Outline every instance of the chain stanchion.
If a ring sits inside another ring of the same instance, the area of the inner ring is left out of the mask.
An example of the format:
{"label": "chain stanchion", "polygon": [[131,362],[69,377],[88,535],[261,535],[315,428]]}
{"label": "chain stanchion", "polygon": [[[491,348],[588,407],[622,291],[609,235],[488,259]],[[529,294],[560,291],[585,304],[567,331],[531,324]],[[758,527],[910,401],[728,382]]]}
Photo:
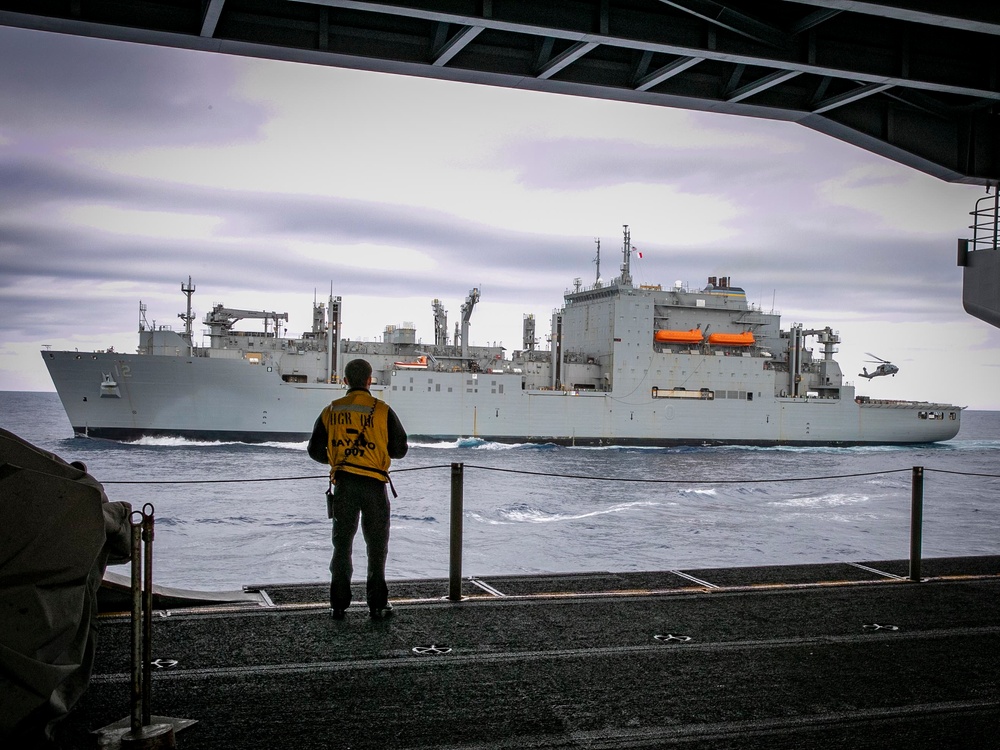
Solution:
{"label": "chain stanchion", "polygon": [[914,582],[921,582],[922,532],[924,467],[915,465],[912,469],[911,505],[910,553],[909,568],[909,579]]}
{"label": "chain stanchion", "polygon": [[121,736],[121,747],[129,748],[155,749],[176,747],[173,720],[166,720],[162,723],[153,723],[151,711],[152,627],[153,594],[152,579],[152,551],[154,520],[154,507],[147,502],[141,512],[133,512],[130,517],[132,549],[132,569],[131,586],[132,604],[131,623],[132,643],[130,729]]}
{"label": "chain stanchion", "polygon": [[142,554],[142,535],[143,513],[134,512],[130,515],[131,537],[131,677],[130,702],[130,722],[131,732],[135,733],[139,731],[142,725],[143,674],[142,669],[142,570],[140,562]]}
{"label": "chain stanchion", "polygon": [[151,724],[151,683],[152,653],[153,565],[154,507],[148,503],[143,506],[142,515],[143,566],[143,589],[142,604],[143,610],[142,655],[143,672],[142,677],[142,725],[146,726]]}
{"label": "chain stanchion", "polygon": [[463,523],[463,507],[464,503],[463,490],[464,465],[460,463],[451,463],[451,507],[450,530],[450,555],[449,600],[457,602],[462,600],[462,545]]}

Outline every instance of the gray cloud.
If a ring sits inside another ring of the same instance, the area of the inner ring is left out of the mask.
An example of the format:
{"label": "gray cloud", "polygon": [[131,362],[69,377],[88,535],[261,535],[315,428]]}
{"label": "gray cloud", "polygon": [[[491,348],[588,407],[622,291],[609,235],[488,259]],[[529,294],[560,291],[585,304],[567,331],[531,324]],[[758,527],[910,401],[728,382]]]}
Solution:
{"label": "gray cloud", "polygon": [[[236,79],[235,66],[215,55],[3,27],[0,31],[0,47],[5,70],[0,77],[0,101],[6,102],[1,132],[16,131],[22,144],[30,148],[57,138],[61,147],[107,145],[111,146],[230,143],[253,135],[266,118],[259,105],[251,105],[233,97],[232,86]],[[30,101],[31,107],[12,104]]]}
{"label": "gray cloud", "polygon": [[735,185],[746,181],[746,175],[753,175],[754,181],[784,181],[794,176],[793,170],[769,153],[739,147],[703,149],[686,147],[652,146],[648,144],[602,139],[560,138],[532,140],[505,146],[499,153],[506,166],[515,170],[519,182],[527,187],[538,189],[587,190],[630,183],[680,185],[689,193],[716,193],[727,184]]}

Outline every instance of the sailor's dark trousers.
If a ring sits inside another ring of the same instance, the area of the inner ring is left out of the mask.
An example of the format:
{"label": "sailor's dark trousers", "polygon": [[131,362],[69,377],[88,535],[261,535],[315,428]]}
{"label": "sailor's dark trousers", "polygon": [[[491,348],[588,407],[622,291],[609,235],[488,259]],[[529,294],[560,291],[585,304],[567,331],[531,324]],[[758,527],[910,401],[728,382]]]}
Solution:
{"label": "sailor's dark trousers", "polygon": [[334,495],[333,544],[334,551],[330,567],[332,575],[330,594],[331,607],[335,609],[347,609],[352,600],[351,583],[353,572],[352,552],[354,539],[360,522],[367,550],[367,571],[366,592],[367,604],[370,609],[381,609],[387,605],[388,595],[385,573],[390,527],[390,504],[385,485],[382,481],[341,471],[337,473]]}

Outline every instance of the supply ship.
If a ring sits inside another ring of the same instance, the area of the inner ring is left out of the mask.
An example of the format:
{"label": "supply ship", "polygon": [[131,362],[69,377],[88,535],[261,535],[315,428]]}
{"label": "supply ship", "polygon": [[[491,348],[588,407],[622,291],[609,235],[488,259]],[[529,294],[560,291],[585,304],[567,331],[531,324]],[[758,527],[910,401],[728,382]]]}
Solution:
{"label": "supply ship", "polygon": [[[672,446],[677,445],[839,446],[928,443],[952,439],[959,431],[962,407],[949,404],[869,398],[855,393],[834,357],[841,338],[830,328],[780,327],[780,316],[748,303],[744,290],[725,277],[710,277],[704,287],[633,285],[630,268],[632,250],[626,226],[619,277],[587,286],[577,281],[552,316],[548,349],[537,348],[534,316],[524,315],[522,348],[507,357],[504,347],[468,345],[469,325],[480,290],[470,290],[451,340],[443,304],[433,299],[434,344],[419,342],[412,324],[387,326],[381,341],[354,340],[341,335],[341,296],[313,303],[312,329],[293,339],[279,333],[289,314],[215,307],[205,316],[208,343],[197,344],[192,328],[192,282],[180,286],[187,298],[184,332],[148,325],[141,302],[137,353],[42,351],[42,356],[76,435],[127,441],[147,436],[174,436],[202,440],[257,442],[307,440],[320,409],[345,393],[342,368],[353,358],[367,358],[374,370],[373,394],[391,404],[411,437],[449,441],[461,438],[574,445]],[[250,319],[263,321],[263,332],[236,330],[237,322]]]}

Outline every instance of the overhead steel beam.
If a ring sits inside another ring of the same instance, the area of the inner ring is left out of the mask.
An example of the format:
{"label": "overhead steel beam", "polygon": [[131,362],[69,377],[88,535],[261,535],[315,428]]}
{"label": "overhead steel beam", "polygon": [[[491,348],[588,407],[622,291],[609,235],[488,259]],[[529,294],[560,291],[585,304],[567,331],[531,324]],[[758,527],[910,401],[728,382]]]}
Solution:
{"label": "overhead steel beam", "polygon": [[662,83],[670,78],[680,74],[706,59],[701,57],[682,57],[646,75],[636,83],[635,88],[638,91],[647,91]]}
{"label": "overhead steel beam", "polygon": [[697,17],[719,27],[754,40],[777,47],[783,46],[788,40],[788,35],[781,30],[714,0],[661,0],[661,2]]}
{"label": "overhead steel beam", "polygon": [[436,66],[443,66],[448,64],[453,58],[473,41],[483,30],[483,26],[466,26],[458,31],[454,36],[447,40],[434,57],[432,64]]}
{"label": "overhead steel beam", "polygon": [[200,35],[204,37],[213,37],[219,19],[221,15],[225,0],[209,0],[205,8]]}
{"label": "overhead steel beam", "polygon": [[788,32],[793,36],[800,34],[820,25],[838,15],[843,11],[826,9],[813,12],[803,17],[791,25]]}
{"label": "overhead steel beam", "polygon": [[896,0],[873,2],[865,2],[857,0],[793,0],[794,4],[808,5],[909,22],[993,35],[1000,34],[1000,5],[990,0]]}
{"label": "overhead steel beam", "polygon": [[408,4],[397,2],[374,2],[370,0],[289,0],[296,4],[324,5],[333,8],[359,10],[371,13],[421,20],[473,26],[480,25],[487,29],[526,36],[543,37],[566,41],[610,46],[639,51],[649,51],[681,57],[700,57],[725,63],[760,66],[871,83],[887,82],[892,85],[958,95],[1000,99],[1000,90],[971,87],[928,78],[913,78],[885,73],[872,73],[847,66],[811,64],[788,56],[775,55],[762,48],[752,53],[713,48],[705,43],[697,45],[659,42],[653,39],[620,36],[555,25],[541,26],[536,23],[452,12],[435,10],[430,6],[451,4],[418,2],[413,0]]}
{"label": "overhead steel beam", "polygon": [[815,114],[821,114],[829,111],[858,101],[891,88],[890,84],[868,84],[859,86],[855,89],[836,96],[831,97],[820,102],[811,110]]}
{"label": "overhead steel beam", "polygon": [[575,44],[554,58],[543,64],[538,72],[538,77],[544,79],[550,78],[571,65],[599,45],[595,43],[580,42]]}
{"label": "overhead steel beam", "polygon": [[799,71],[777,71],[736,89],[726,97],[726,101],[734,103],[748,98],[800,75]]}

